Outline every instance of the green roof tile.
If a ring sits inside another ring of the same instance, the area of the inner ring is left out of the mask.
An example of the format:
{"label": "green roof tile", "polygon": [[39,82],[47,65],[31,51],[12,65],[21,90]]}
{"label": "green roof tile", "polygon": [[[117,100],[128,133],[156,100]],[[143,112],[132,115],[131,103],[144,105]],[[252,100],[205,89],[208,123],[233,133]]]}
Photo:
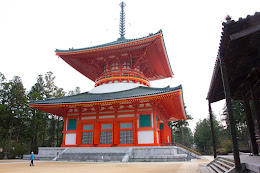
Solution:
{"label": "green roof tile", "polygon": [[179,86],[171,88],[169,86],[164,88],[160,88],[146,87],[140,86],[136,88],[131,89],[117,92],[105,93],[91,93],[87,92],[71,96],[56,98],[41,100],[32,100],[31,99],[30,104],[54,104],[71,103],[86,102],[103,101],[107,100],[124,99],[136,97],[149,96],[166,93],[180,89],[182,89],[182,88],[181,84]]}

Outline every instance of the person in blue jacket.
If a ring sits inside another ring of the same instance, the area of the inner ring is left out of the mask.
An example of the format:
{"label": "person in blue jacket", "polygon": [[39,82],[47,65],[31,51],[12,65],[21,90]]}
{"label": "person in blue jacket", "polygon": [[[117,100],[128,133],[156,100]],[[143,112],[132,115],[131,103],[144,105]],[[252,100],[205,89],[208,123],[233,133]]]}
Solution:
{"label": "person in blue jacket", "polygon": [[30,160],[31,160],[30,166],[34,166],[33,162],[34,160],[34,153],[32,151],[31,154]]}

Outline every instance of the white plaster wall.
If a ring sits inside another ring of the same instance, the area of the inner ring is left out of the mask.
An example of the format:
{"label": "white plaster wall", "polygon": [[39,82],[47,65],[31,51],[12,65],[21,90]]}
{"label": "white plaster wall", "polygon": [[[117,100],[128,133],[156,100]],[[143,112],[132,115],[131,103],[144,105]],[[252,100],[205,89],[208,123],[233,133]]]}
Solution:
{"label": "white plaster wall", "polygon": [[65,145],[76,145],[76,133],[67,133],[65,139]]}
{"label": "white plaster wall", "polygon": [[134,117],[134,114],[126,114],[122,115],[118,115],[118,118],[133,117]]}
{"label": "white plaster wall", "polygon": [[141,86],[147,87],[145,85],[136,83],[118,83],[115,81],[114,83],[104,84],[96,87],[90,90],[89,93],[108,93],[122,91],[131,89]]}
{"label": "white plaster wall", "polygon": [[96,119],[96,116],[92,116],[88,117],[81,117],[82,120],[89,119]]}
{"label": "white plaster wall", "polygon": [[114,118],[115,118],[115,115],[110,115],[106,116],[99,116],[99,119]]}
{"label": "white plaster wall", "polygon": [[159,132],[155,133],[157,134],[157,143],[159,143]]}
{"label": "white plaster wall", "polygon": [[154,142],[154,133],[151,129],[150,131],[138,131],[138,144],[153,144]]}

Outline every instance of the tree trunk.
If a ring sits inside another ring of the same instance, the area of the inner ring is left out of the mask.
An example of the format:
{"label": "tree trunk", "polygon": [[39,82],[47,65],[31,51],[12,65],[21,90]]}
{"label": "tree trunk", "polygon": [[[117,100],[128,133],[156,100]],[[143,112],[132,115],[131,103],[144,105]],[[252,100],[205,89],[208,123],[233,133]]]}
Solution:
{"label": "tree trunk", "polygon": [[8,160],[10,157],[11,143],[12,136],[13,126],[13,122],[11,119],[11,127],[9,131],[8,145]]}
{"label": "tree trunk", "polygon": [[182,126],[181,128],[181,136],[182,140],[180,141],[182,141],[182,145],[186,145],[184,143],[184,130]]}
{"label": "tree trunk", "polygon": [[[19,136],[20,134],[21,124],[23,122],[20,122],[18,128],[16,136],[16,142],[20,141],[19,140]],[[19,120],[18,119],[18,121],[19,121]]]}

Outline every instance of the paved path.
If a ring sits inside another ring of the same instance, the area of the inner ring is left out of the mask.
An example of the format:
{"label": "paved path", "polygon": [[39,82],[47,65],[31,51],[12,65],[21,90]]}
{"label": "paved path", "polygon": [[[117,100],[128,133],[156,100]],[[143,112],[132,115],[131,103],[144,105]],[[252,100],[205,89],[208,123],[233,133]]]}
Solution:
{"label": "paved path", "polygon": [[199,166],[210,162],[210,160],[204,159],[196,160],[190,162],[149,162],[127,163],[100,163],[78,162],[66,162],[44,161],[35,161],[35,166],[29,167],[30,161],[18,160],[0,160],[0,173],[53,173],[84,173],[127,173],[186,173],[199,173]]}

